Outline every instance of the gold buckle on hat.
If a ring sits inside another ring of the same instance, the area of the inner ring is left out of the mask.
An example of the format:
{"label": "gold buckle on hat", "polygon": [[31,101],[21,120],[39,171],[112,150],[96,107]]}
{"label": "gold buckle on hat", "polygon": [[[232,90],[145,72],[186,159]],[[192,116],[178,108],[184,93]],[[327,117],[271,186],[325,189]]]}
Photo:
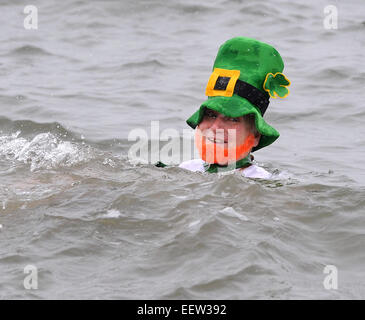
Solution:
{"label": "gold buckle on hat", "polygon": [[[209,96],[221,96],[230,97],[233,95],[234,91],[235,85],[240,75],[240,70],[231,70],[225,69],[215,68],[209,79],[206,89],[206,95]],[[215,86],[218,79],[218,77],[229,77],[230,79],[227,85],[225,90],[218,90],[214,89]]]}

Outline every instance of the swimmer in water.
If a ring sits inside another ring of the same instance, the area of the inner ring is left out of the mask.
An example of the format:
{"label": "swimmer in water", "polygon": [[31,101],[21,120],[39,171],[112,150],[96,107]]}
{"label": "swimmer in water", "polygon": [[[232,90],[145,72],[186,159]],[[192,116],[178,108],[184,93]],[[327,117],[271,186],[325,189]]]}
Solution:
{"label": "swimmer in water", "polygon": [[288,96],[290,82],[283,73],[284,63],[279,53],[272,46],[254,39],[242,37],[236,37],[225,42],[219,49],[206,90],[207,99],[200,107],[187,121],[188,125],[195,129],[195,143],[201,158],[182,162],[179,167],[196,172],[220,172],[232,170],[240,170],[245,177],[270,179],[271,175],[268,171],[252,163],[253,157],[251,153],[271,144],[279,137],[279,132],[264,121],[263,116],[268,107],[270,98],[284,98]]}

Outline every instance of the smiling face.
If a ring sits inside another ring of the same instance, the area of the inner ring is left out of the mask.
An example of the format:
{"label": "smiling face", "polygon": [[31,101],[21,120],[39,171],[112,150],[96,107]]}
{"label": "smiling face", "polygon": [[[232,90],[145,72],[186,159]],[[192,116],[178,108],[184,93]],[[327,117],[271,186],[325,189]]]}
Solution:
{"label": "smiling face", "polygon": [[[238,146],[242,145],[250,134],[254,134],[254,142],[253,147],[257,146],[259,142],[260,138],[260,134],[256,130],[253,115],[249,115],[236,118],[230,118],[225,116],[214,110],[206,109],[204,115],[203,119],[198,126],[198,129],[200,129],[204,138],[211,142],[222,146],[223,147],[227,148],[230,137],[235,137],[230,134],[235,133],[236,144],[234,145]],[[239,158],[243,158],[247,156],[248,152],[247,153]]]}

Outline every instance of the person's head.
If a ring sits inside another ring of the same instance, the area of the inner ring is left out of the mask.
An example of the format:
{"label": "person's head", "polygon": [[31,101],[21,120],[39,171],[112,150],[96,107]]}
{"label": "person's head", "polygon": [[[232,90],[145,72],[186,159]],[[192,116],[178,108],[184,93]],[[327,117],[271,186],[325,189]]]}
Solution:
{"label": "person's head", "polygon": [[203,135],[213,142],[216,143],[224,144],[225,147],[228,147],[229,130],[234,130],[235,134],[236,144],[237,146],[242,145],[249,134],[253,134],[254,138],[254,142],[253,147],[257,146],[259,142],[261,135],[257,130],[255,124],[255,118],[253,114],[247,114],[249,115],[233,118],[224,116],[224,115],[216,111],[209,109],[205,109],[203,118],[198,127],[202,132]]}
{"label": "person's head", "polygon": [[[225,157],[220,157],[220,164],[225,164],[230,161],[234,160],[237,161],[246,157],[251,152],[252,148],[258,145],[261,135],[257,130],[255,124],[255,118],[253,114],[232,118],[233,117],[228,117],[214,110],[209,109],[205,109],[203,118],[197,127],[197,138],[198,148],[201,152],[203,145],[206,150],[206,145],[214,145],[214,152],[216,160],[217,149],[221,150]],[[231,157],[227,158],[228,156],[229,150],[231,150]],[[234,159],[231,158],[233,155]]]}

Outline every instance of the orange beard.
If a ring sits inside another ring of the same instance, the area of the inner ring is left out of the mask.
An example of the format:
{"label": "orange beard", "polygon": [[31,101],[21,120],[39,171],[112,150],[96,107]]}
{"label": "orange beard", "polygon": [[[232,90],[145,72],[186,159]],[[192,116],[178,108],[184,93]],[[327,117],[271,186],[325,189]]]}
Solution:
{"label": "orange beard", "polygon": [[201,157],[201,159],[208,163],[213,164],[213,163],[222,165],[226,165],[228,163],[234,163],[239,160],[245,157],[249,153],[253,146],[255,141],[254,134],[250,133],[242,144],[238,146],[234,143],[228,143],[228,147],[224,147],[224,144],[220,144],[214,143],[207,139],[202,134],[201,130],[197,128],[195,131],[195,143]]}

